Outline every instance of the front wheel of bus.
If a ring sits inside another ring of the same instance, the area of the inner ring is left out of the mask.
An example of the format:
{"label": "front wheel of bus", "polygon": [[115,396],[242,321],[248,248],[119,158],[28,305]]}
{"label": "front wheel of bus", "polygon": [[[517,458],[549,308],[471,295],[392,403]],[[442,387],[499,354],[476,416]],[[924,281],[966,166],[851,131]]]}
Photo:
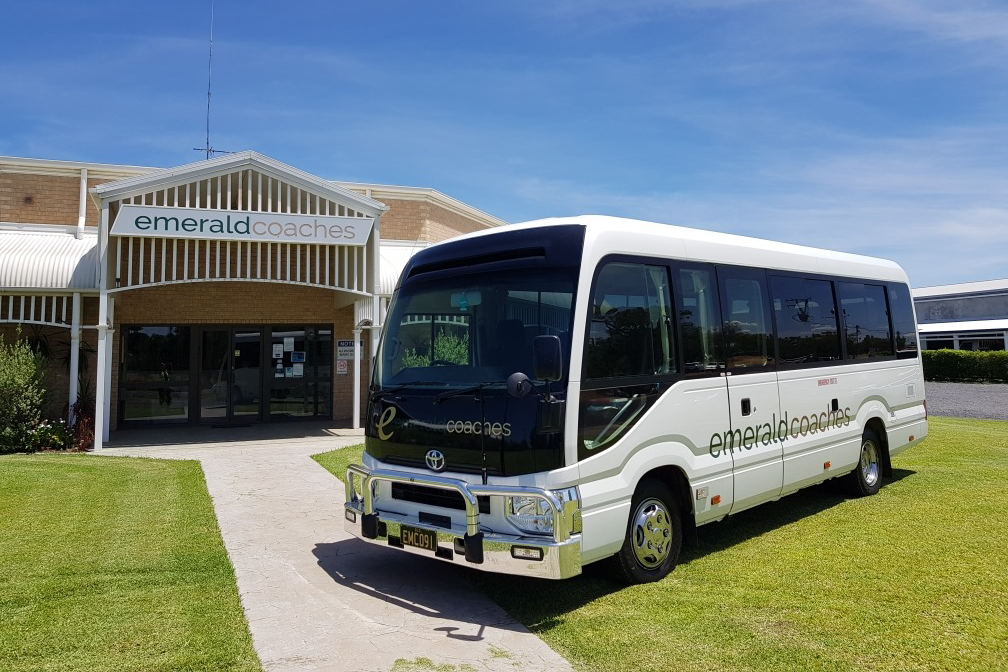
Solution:
{"label": "front wheel of bus", "polygon": [[881,487],[882,475],[882,445],[876,433],[870,429],[866,429],[863,435],[859,462],[848,476],[848,489],[853,496],[868,496],[876,494]]}
{"label": "front wheel of bus", "polygon": [[647,478],[640,483],[632,499],[631,512],[623,545],[613,560],[617,575],[630,584],[659,581],[675,568],[682,545],[683,527],[678,504],[673,492],[662,482]]}

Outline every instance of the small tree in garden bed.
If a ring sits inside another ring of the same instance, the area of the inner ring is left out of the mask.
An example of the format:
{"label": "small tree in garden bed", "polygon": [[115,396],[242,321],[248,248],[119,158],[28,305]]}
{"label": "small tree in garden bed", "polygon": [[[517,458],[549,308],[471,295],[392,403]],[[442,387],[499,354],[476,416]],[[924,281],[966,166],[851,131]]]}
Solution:
{"label": "small tree in garden bed", "polygon": [[42,411],[45,399],[44,374],[45,360],[42,355],[32,350],[26,341],[18,339],[8,344],[0,334],[0,453],[37,450],[40,435],[45,442],[52,440],[47,427],[39,432],[43,422]]}

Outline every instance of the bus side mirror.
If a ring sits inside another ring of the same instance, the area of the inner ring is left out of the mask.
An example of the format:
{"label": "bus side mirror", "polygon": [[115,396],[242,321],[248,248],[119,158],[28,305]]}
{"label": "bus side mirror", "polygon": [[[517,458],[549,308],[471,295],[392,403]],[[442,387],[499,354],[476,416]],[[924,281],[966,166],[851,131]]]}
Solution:
{"label": "bus side mirror", "polygon": [[562,355],[561,341],[557,335],[540,335],[533,338],[533,366],[535,378],[539,380],[550,381],[558,381],[562,376]]}

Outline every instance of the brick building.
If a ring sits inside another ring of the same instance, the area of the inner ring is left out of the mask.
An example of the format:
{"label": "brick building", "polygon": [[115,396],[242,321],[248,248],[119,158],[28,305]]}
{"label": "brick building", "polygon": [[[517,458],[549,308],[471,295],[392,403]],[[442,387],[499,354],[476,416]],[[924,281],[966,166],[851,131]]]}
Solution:
{"label": "brick building", "polygon": [[419,248],[457,235],[503,224],[500,220],[431,189],[332,182],[253,152],[242,152],[167,169],[0,157],[0,331],[9,341],[17,331],[48,350],[52,413],[82,395],[96,400],[96,447],[116,428],[192,424],[236,424],[319,417],[356,426],[360,421],[371,353],[376,345],[385,305],[406,260]]}

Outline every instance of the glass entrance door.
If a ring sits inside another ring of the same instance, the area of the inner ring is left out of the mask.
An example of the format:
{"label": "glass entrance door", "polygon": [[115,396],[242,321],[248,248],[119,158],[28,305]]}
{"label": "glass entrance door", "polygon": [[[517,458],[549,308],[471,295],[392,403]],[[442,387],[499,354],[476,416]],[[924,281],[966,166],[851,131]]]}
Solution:
{"label": "glass entrance door", "polygon": [[259,420],[262,396],[261,356],[262,331],[255,329],[236,329],[233,333],[233,367],[231,391],[231,400],[232,420]]}
{"label": "glass entrance door", "polygon": [[201,335],[199,390],[200,422],[214,424],[258,420],[261,414],[262,392],[261,356],[262,331],[254,328],[239,328],[235,329],[203,329]]}
{"label": "glass entrance door", "polygon": [[199,383],[199,405],[201,422],[219,423],[226,422],[229,418],[231,363],[228,350],[230,335],[230,331],[226,329],[207,329],[202,331],[201,340]]}

